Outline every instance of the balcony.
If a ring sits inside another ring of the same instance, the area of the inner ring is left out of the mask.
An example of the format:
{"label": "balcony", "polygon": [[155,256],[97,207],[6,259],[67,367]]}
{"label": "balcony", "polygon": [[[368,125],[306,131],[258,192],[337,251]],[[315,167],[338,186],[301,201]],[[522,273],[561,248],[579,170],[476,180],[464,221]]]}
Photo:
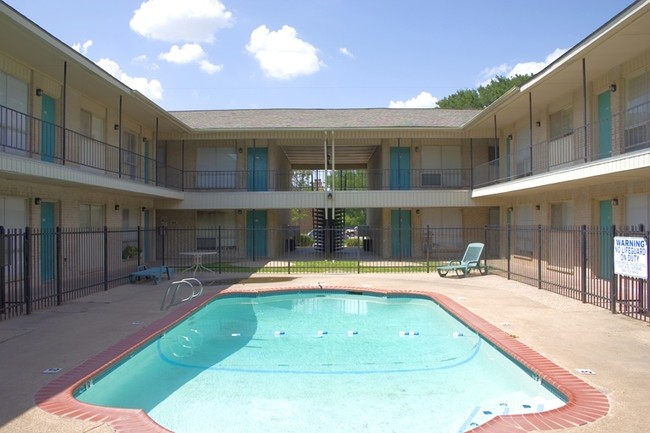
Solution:
{"label": "balcony", "polygon": [[323,191],[329,188],[338,191],[404,190],[432,190],[471,189],[471,169],[434,169],[402,170],[398,172],[394,170],[377,170],[355,169],[351,170],[318,171],[306,170],[278,171],[273,170],[239,171],[183,171],[183,190],[188,191]]}
{"label": "balcony", "polygon": [[528,147],[514,151],[512,156],[508,155],[476,166],[473,170],[474,187],[478,188],[508,182],[523,177],[543,174],[596,161],[650,149],[650,103],[645,103],[626,111],[612,115],[607,121],[593,122],[554,139],[539,141]]}
{"label": "balcony", "polygon": [[178,190],[182,187],[182,172],[175,168],[159,164],[156,160],[135,152],[130,151],[58,126],[0,105],[0,152],[72,168],[85,172]]}

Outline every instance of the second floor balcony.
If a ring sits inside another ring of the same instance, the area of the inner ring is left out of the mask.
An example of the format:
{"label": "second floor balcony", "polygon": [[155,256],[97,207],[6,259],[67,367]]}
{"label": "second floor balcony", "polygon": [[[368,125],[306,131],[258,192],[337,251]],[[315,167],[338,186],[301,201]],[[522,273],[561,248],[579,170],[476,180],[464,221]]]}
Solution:
{"label": "second floor balcony", "polygon": [[605,119],[576,128],[549,140],[536,141],[531,145],[516,146],[517,137],[508,136],[506,146],[512,149],[510,153],[473,168],[474,189],[507,182],[525,177],[543,174],[570,168],[575,168],[581,165],[650,149],[650,103],[644,103],[623,112],[615,114]]}

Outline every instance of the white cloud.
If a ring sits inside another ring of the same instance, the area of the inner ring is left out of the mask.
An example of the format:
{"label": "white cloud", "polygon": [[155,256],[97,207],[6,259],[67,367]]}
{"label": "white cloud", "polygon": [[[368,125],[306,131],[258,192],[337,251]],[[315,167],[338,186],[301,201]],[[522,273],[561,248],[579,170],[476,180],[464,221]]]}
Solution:
{"label": "white cloud", "polygon": [[72,45],[72,48],[80,53],[85,56],[88,52],[90,48],[93,44],[93,40],[89,40],[81,44],[82,43],[77,43]]}
{"label": "white cloud", "polygon": [[96,64],[126,85],[140,92],[154,101],[162,99],[163,93],[163,89],[159,80],[149,80],[143,77],[131,77],[124,72],[117,63],[110,59],[102,58]]}
{"label": "white cloud", "polygon": [[354,55],[350,52],[348,48],[344,47],[341,48],[340,47],[338,51],[345,56],[352,58],[354,58]]}
{"label": "white cloud", "polygon": [[319,58],[315,47],[299,38],[295,29],[285,24],[279,31],[271,31],[263,24],[251,33],[249,42],[246,46],[246,50],[255,57],[264,73],[271,78],[282,79],[290,79],[302,75],[310,75],[319,71],[324,64]]}
{"label": "white cloud", "polygon": [[510,78],[516,75],[536,74],[565,53],[567,49],[556,48],[553,52],[547,55],[543,61],[536,61],[517,63],[516,65],[512,66],[505,64],[484,69],[480,74],[480,79],[478,86],[484,86],[488,84],[498,75]]}
{"label": "white cloud", "polygon": [[211,74],[219,72],[223,69],[223,65],[216,65],[206,60],[202,60],[199,64],[200,64],[200,69],[205,72],[209,74]]}
{"label": "white cloud", "polygon": [[133,31],[149,39],[171,42],[185,41],[196,42],[213,42],[215,33],[219,30],[231,26],[234,20],[231,12],[227,11],[224,4],[219,0],[145,0],[135,12],[129,24]]}
{"label": "white cloud", "polygon": [[187,64],[197,62],[204,58],[206,55],[203,49],[199,44],[194,43],[192,44],[184,44],[181,48],[177,45],[173,45],[168,52],[162,53],[158,56],[160,60],[165,60],[171,63],[182,64]]}
{"label": "white cloud", "polygon": [[391,101],[388,108],[434,108],[438,107],[438,99],[427,92],[423,91],[417,96],[406,101]]}
{"label": "white cloud", "polygon": [[223,69],[223,65],[216,65],[205,59],[206,55],[202,47],[198,44],[185,44],[180,47],[176,45],[172,46],[168,52],[159,54],[159,58],[168,62],[178,64],[188,64],[195,63],[199,65],[200,70],[209,74],[213,74],[219,72]]}

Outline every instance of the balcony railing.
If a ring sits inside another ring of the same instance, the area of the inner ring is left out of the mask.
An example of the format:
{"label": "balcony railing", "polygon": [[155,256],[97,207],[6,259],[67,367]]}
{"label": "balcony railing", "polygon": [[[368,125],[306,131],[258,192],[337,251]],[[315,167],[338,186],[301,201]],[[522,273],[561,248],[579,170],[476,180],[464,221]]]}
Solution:
{"label": "balcony railing", "polygon": [[0,151],[10,154],[76,168],[81,171],[174,189],[181,189],[182,185],[181,171],[175,168],[161,165],[154,159],[104,142],[8,108],[0,105]]}
{"label": "balcony railing", "polygon": [[518,149],[512,157],[506,156],[474,167],[474,187],[481,187],[510,181],[521,177],[546,173],[631,152],[650,149],[650,103],[645,103],[626,111],[615,114],[608,119],[577,128],[563,136],[534,143],[531,147]]}
{"label": "balcony railing", "polygon": [[227,191],[322,191],[329,188],[340,191],[395,190],[404,190],[469,189],[471,185],[471,169],[466,169],[386,170],[360,170],[339,170],[324,172],[306,170],[282,171],[269,170],[265,171],[185,171],[183,178],[183,189],[187,191],[212,191],[216,190]]}

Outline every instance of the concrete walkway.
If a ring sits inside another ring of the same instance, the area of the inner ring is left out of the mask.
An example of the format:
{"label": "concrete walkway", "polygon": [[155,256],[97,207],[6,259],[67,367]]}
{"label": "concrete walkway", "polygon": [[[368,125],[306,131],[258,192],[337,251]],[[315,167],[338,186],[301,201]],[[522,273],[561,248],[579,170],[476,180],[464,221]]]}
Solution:
{"label": "concrete walkway", "polygon": [[[446,295],[540,353],[601,391],[609,398],[611,407],[609,415],[593,423],[562,431],[603,433],[648,431],[650,407],[650,325],[588,305],[492,275],[464,278],[440,278],[436,274],[316,275],[265,275],[253,276],[242,283],[246,286],[269,287],[316,286],[320,283],[329,286],[339,285],[390,289],[409,289],[438,292]],[[108,433],[114,430],[100,422],[76,421],[51,415],[34,406],[34,394],[57,375],[42,373],[50,368],[72,369],[84,361],[166,314],[159,309],[166,284],[156,285],[146,282],[123,286],[77,300],[63,306],[0,322],[0,433],[79,433],[83,432]],[[208,294],[229,288],[221,284],[205,287]],[[581,375],[576,369],[590,369],[594,375]]]}

